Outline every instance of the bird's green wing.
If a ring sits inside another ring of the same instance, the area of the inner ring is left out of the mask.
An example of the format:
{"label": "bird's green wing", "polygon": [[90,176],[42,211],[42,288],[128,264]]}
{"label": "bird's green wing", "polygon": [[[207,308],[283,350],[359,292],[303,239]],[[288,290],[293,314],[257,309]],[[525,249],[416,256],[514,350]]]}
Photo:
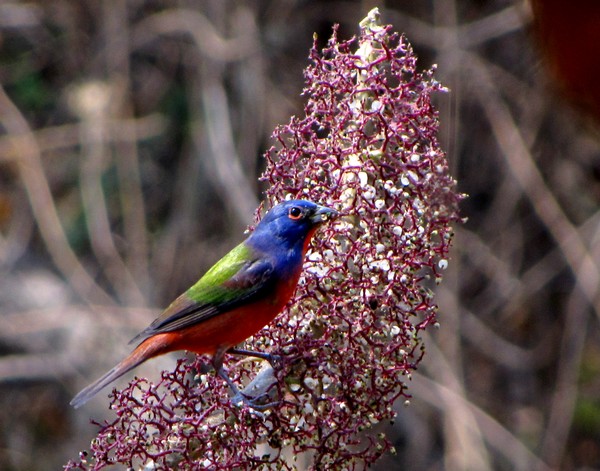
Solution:
{"label": "bird's green wing", "polygon": [[168,332],[185,328],[202,322],[220,313],[233,308],[263,294],[271,284],[274,266],[270,261],[261,257],[242,243],[236,247],[215,264],[200,280],[179,297],[149,326],[130,342],[137,342],[159,333]]}

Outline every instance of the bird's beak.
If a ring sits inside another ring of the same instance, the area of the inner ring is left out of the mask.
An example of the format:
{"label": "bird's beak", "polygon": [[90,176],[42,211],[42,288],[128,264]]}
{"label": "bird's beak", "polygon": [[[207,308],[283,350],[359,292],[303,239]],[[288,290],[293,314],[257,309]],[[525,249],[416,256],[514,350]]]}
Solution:
{"label": "bird's beak", "polygon": [[319,206],[316,210],[310,217],[311,222],[314,224],[318,224],[326,222],[328,220],[335,218],[339,213],[333,209],[323,206]]}

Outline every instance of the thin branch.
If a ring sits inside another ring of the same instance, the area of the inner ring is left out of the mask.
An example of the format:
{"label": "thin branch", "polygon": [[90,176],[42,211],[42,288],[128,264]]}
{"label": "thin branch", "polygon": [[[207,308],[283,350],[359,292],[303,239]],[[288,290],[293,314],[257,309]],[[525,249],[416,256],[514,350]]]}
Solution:
{"label": "thin branch", "polygon": [[469,69],[477,82],[477,86],[470,87],[477,96],[511,172],[532,204],[536,212],[558,244],[583,294],[594,308],[596,314],[600,319],[600,308],[596,301],[600,279],[600,271],[584,242],[563,211],[551,190],[547,186],[524,141],[518,127],[505,103],[501,98],[486,68],[482,66],[477,58],[470,56]]}
{"label": "thin branch", "polygon": [[[149,248],[146,215],[138,150],[138,137],[135,132],[136,128],[131,128],[125,139],[115,145],[115,161],[119,182],[119,191],[124,234],[128,248],[126,258],[128,268],[134,276],[137,287],[141,287],[143,292],[148,293],[150,280],[148,261]],[[118,97],[113,104],[113,113],[127,119],[133,119],[133,109],[131,92],[130,31],[126,0],[114,0],[104,3],[103,15],[105,19],[106,61],[108,74]],[[145,295],[136,301],[145,305]]]}
{"label": "thin branch", "polygon": [[552,469],[526,447],[522,442],[490,415],[465,398],[464,392],[454,390],[446,385],[441,384],[419,373],[414,373],[411,388],[418,398],[439,409],[440,408],[444,411],[448,411],[449,403],[453,407],[468,411],[475,419],[487,442],[510,463],[515,471],[528,471],[532,469],[543,471],[548,471]]}
{"label": "thin branch", "polygon": [[112,300],[103,289],[98,286],[82,265],[73,251],[68,241],[56,210],[50,188],[42,166],[40,151],[29,126],[22,114],[6,94],[3,87],[0,87],[0,122],[10,136],[16,153],[19,157],[18,163],[21,176],[23,182],[42,237],[55,264],[82,298],[111,304]]}

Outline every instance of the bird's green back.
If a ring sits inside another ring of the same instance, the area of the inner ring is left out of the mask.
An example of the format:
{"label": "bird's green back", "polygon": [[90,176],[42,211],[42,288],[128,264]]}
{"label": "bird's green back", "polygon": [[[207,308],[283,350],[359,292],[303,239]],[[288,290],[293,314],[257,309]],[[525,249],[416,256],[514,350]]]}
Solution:
{"label": "bird's green back", "polygon": [[230,297],[240,296],[238,291],[223,285],[237,274],[242,267],[252,259],[252,251],[246,244],[242,243],[233,249],[217,262],[190,288],[186,292],[187,296],[199,304],[210,304],[224,302]]}

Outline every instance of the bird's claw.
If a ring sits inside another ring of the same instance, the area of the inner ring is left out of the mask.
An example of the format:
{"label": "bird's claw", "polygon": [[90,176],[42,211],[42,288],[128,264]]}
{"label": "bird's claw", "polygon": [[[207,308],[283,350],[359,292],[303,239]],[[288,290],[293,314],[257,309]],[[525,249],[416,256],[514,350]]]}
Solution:
{"label": "bird's claw", "polygon": [[266,359],[264,360],[268,361],[271,366],[274,370],[279,370],[283,362],[283,357],[280,355],[272,354],[268,354],[268,356],[264,358]]}
{"label": "bird's claw", "polygon": [[266,361],[275,369],[281,366],[283,360],[281,355],[273,354],[274,353],[257,352],[249,350],[237,348],[230,348],[227,353],[244,356],[258,358]]}
{"label": "bird's claw", "polygon": [[259,400],[267,396],[266,394],[254,397],[247,395],[238,390],[231,398],[231,403],[238,407],[244,405],[251,409],[253,413],[261,417],[264,417],[263,411],[267,410],[276,406],[279,404],[279,401],[275,401],[266,403],[259,403]]}

